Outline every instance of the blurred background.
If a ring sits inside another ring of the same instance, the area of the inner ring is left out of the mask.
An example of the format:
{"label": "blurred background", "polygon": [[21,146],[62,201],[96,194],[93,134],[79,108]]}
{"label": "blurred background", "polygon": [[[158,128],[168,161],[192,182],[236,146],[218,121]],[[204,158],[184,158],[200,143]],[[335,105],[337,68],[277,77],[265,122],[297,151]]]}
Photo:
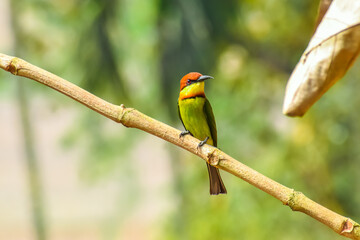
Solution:
{"label": "blurred background", "polygon": [[[359,62],[302,118],[289,118],[282,115],[282,104],[286,83],[291,72],[305,48],[314,30],[318,1],[272,0],[268,1],[232,0],[225,2],[210,0],[167,1],[163,0],[52,0],[15,1],[0,0],[0,52],[21,57],[31,63],[56,74],[114,104],[122,103],[179,129],[183,129],[177,115],[177,102],[180,78],[191,70],[216,77],[207,83],[206,92],[217,120],[219,148],[250,167],[287,186],[302,192],[312,199],[337,212],[360,221],[360,181],[360,114],[358,110],[360,103]],[[270,239],[343,239],[326,227],[302,213],[293,212],[275,199],[226,172],[221,172],[228,191],[226,196],[209,196],[209,185],[205,163],[193,155],[166,142],[134,129],[128,129],[86,108],[73,100],[35,82],[0,71],[0,240],[134,239]]]}

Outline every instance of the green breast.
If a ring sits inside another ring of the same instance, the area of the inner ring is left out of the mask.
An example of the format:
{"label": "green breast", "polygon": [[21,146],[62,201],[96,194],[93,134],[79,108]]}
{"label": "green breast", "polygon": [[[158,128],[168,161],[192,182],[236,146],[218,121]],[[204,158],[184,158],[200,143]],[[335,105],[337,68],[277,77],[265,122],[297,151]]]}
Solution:
{"label": "green breast", "polygon": [[197,97],[195,98],[190,98],[179,101],[179,110],[181,118],[186,129],[192,133],[192,135],[200,140],[204,140],[207,137],[209,137],[208,144],[213,145],[213,142],[210,130],[204,110],[205,98],[201,97]]}

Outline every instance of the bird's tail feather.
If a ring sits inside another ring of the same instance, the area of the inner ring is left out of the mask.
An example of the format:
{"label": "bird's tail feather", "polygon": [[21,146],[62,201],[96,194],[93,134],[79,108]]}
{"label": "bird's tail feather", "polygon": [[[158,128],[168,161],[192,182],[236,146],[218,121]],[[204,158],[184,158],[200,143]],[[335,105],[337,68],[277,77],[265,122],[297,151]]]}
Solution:
{"label": "bird's tail feather", "polygon": [[227,191],[219,173],[219,169],[213,166],[212,166],[208,163],[207,162],[208,174],[209,172],[210,188],[210,193],[211,195],[226,194],[227,192]]}

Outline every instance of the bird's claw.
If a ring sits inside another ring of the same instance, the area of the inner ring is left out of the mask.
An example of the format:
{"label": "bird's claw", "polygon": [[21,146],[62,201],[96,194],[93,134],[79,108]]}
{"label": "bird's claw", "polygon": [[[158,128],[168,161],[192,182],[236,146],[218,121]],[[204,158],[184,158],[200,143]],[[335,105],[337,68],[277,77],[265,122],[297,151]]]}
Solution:
{"label": "bird's claw", "polygon": [[179,135],[179,139],[180,138],[188,134],[190,134],[190,133],[187,129],[186,131],[182,131]]}
{"label": "bird's claw", "polygon": [[208,142],[209,137],[206,137],[205,139],[198,144],[197,149],[199,150],[205,143],[206,145],[207,140]]}

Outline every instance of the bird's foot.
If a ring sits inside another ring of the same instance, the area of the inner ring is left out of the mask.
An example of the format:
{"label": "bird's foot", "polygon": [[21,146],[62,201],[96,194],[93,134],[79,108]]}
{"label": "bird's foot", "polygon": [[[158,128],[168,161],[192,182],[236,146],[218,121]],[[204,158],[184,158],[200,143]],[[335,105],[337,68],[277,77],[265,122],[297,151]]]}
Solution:
{"label": "bird's foot", "polygon": [[206,145],[207,140],[208,142],[209,137],[206,137],[205,139],[198,144],[197,149],[199,150],[205,143]]}
{"label": "bird's foot", "polygon": [[190,131],[186,130],[187,131],[183,131],[179,134],[179,138],[180,138],[188,134],[191,134]]}

